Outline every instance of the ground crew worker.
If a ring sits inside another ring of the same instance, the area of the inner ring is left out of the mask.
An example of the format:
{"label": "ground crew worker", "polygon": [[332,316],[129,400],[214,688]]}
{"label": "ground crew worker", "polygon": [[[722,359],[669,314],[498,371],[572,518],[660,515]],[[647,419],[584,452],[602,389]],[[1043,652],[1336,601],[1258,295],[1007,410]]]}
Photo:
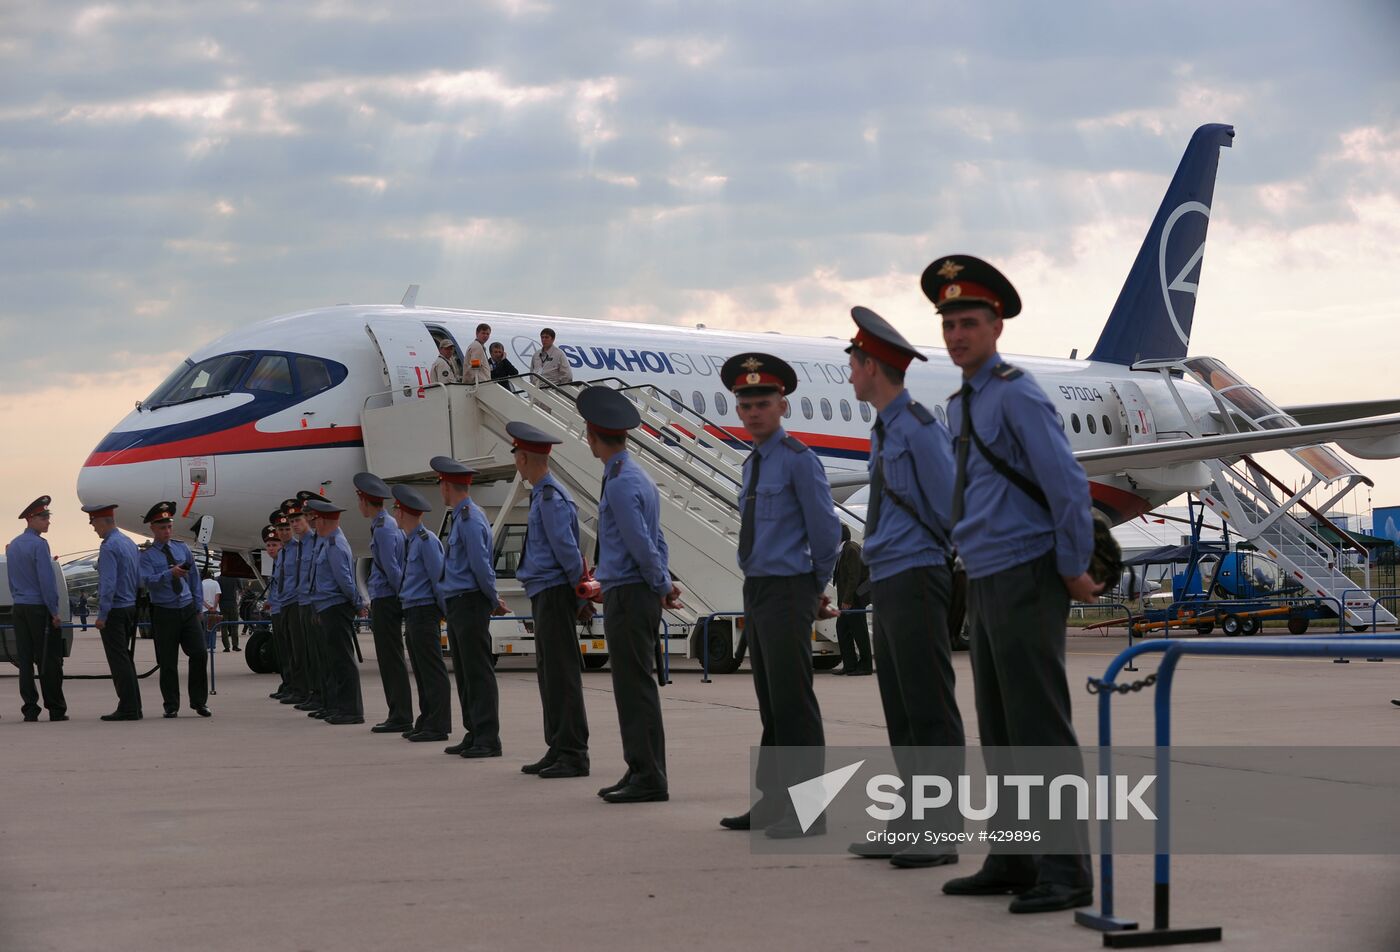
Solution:
{"label": "ground crew worker", "polygon": [[286,527],[274,522],[282,548],[275,569],[276,584],[289,651],[291,668],[288,691],[279,701],[301,710],[312,698],[308,667],[308,650],[298,598],[299,583],[303,553],[301,542],[308,531],[307,521],[301,515],[301,502],[292,498],[283,501],[279,509]]}
{"label": "ground crew worker", "polygon": [[574,380],[568,358],[555,345],[556,334],[552,328],[543,328],[540,334],[541,347],[533,353],[529,370],[551,384],[559,387]]}
{"label": "ground crew worker", "polygon": [[115,527],[115,504],[83,506],[95,532],[101,539],[98,560],[98,610],[95,624],[100,634],[118,700],[116,711],[102,716],[105,721],[141,720],[143,716],[141,694],[132,654],[136,629],[136,597],[139,586],[139,551],[135,543]]}
{"label": "ground crew worker", "polygon": [[[1029,374],[1002,361],[996,347],[1005,320],[1020,313],[1020,298],[1008,280],[990,264],[970,256],[956,255],[934,261],[922,276],[922,288],[940,313],[949,357],[963,372],[963,386],[948,405],[956,442],[956,470],[951,519],[954,539],[968,575],[968,610],[976,703],[983,746],[1077,746],[1065,668],[1065,623],[1070,599],[1090,600],[1101,587],[1087,573],[1093,549],[1091,505],[1086,474],[1074,456],[1051,403]],[[978,874],[945,882],[943,892],[958,895],[1018,894],[1009,910],[1020,913],[1055,911],[1092,903],[1092,879],[1085,835],[1085,853],[1035,856],[999,853],[994,846]],[[988,764],[988,772],[1016,773],[1015,764]]]}
{"label": "ground crew worker", "polygon": [[868,568],[865,564],[862,546],[853,540],[848,526],[842,524],[842,543],[833,578],[838,594],[838,604],[841,614],[837,621],[837,634],[843,664],[839,674],[850,676],[873,675],[873,662],[867,618],[863,610],[867,606],[870,585]]}
{"label": "ground crew worker", "polygon": [[576,622],[578,601],[575,589],[586,573],[580,548],[576,503],[549,470],[549,454],[553,445],[563,441],[525,422],[509,422],[506,431],[513,440],[515,470],[531,485],[531,504],[526,535],[516,575],[531,600],[539,687],[547,749],[541,760],[522,766],[522,772],[546,779],[586,777],[590,771],[587,716],[584,700]]}
{"label": "ground crew worker", "polygon": [[363,724],[363,700],[357,663],[355,620],[362,603],[354,576],[354,557],[350,546],[339,525],[343,508],[323,498],[308,499],[306,507],[317,514],[317,533],[319,545],[312,569],[312,605],[319,619],[325,663],[325,685],[324,706],[329,712],[324,719],[326,723],[336,725]]}
{"label": "ground crew worker", "polygon": [[203,718],[212,716],[207,704],[208,691],[207,652],[201,615],[202,601],[199,575],[188,545],[172,539],[175,501],[155,503],[142,519],[150,528],[154,543],[142,552],[139,567],[140,577],[151,599],[151,618],[165,718],[177,718],[180,705],[178,658],[182,650],[188,660],[188,690],[190,707]]}
{"label": "ground crew worker", "polygon": [[290,642],[286,627],[279,585],[279,574],[283,542],[280,537],[283,528],[290,537],[290,527],[286,523],[286,518],[279,510],[269,515],[269,523],[261,532],[265,553],[271,561],[271,569],[266,580],[264,593],[270,624],[270,634],[277,666],[281,679],[279,687],[268,696],[277,701],[284,701],[291,693],[291,667]]}
{"label": "ground crew worker", "polygon": [[360,514],[370,520],[370,543],[371,567],[368,582],[371,626],[373,633],[377,663],[388,709],[386,718],[370,730],[375,733],[401,733],[413,726],[413,704],[408,671],[404,656],[403,615],[398,593],[402,585],[402,563],[404,547],[404,533],[383,506],[392,493],[382,479],[368,472],[360,472],[353,478]]}
{"label": "ground crew worker", "polygon": [[406,641],[418,695],[419,717],[401,736],[413,742],[438,742],[448,739],[451,728],[451,686],[442,652],[440,632],[446,599],[441,587],[443,575],[443,548],[441,540],[421,524],[422,516],[432,508],[422,494],[408,486],[396,485],[393,489],[398,524],[405,537],[405,545],[399,598],[403,608]]}
{"label": "ground crew worker", "polygon": [[429,465],[438,475],[442,500],[452,511],[453,519],[445,547],[443,588],[453,670],[466,733],[461,743],[447,747],[444,752],[471,759],[501,756],[498,690],[491,653],[490,616],[507,612],[496,591],[491,528],[483,512],[469,497],[470,483],[476,471],[447,456],[434,456]]}
{"label": "ground crew worker", "polygon": [[749,812],[719,821],[727,829],[762,829],[773,839],[825,832],[824,820],[804,831],[792,812],[786,787],[822,773],[823,725],[813,685],[811,638],[814,621],[828,606],[827,588],[839,551],[840,528],[825,471],[817,455],[781,426],[788,397],[799,386],[794,369],[784,361],[766,353],[742,353],[729,358],[720,369],[721,383],[735,394],[737,414],[754,443],[746,462],[740,497],[741,529],[736,560],[744,574],[743,599],[745,625],[762,728],[756,783],[761,798]]}
{"label": "ground crew worker", "polygon": [[325,638],[313,602],[312,585],[315,561],[319,554],[321,543],[316,530],[317,513],[308,506],[310,499],[321,498],[319,494],[304,490],[298,492],[295,498],[299,511],[290,515],[295,535],[299,521],[302,525],[296,592],[297,611],[305,652],[305,673],[309,699],[295,708],[306,711],[309,717],[323,719],[332,713],[328,705]]}
{"label": "ground crew worker", "polygon": [[[858,330],[847,349],[852,385],[856,398],[873,406],[878,413],[871,435],[870,488],[863,553],[870,571],[874,629],[873,649],[887,731],[901,774],[908,784],[914,775],[934,772],[919,767],[927,753],[913,748],[963,748],[964,728],[956,700],[947,617],[951,586],[948,504],[951,495],[953,467],[948,431],[932,412],[911,399],[903,380],[912,359],[927,360],[895,329],[873,311],[859,306],[851,311]],[[898,867],[928,867],[957,862],[952,850],[931,851],[917,837],[898,852],[887,842],[855,842],[850,850],[863,857],[888,859]],[[921,835],[908,812],[890,828]],[[930,819],[940,827],[955,821],[947,815]]]}
{"label": "ground crew worker", "polygon": [[[19,518],[26,522],[26,529],[7,546],[7,574],[13,606],[23,719],[27,722],[38,721],[40,693],[50,721],[68,721],[63,685],[63,647],[58,595],[50,546],[42,536],[49,530],[51,497],[45,495],[35,500],[21,511]],[[40,687],[36,691],[34,670],[37,663]]]}
{"label": "ground crew worker", "polygon": [[587,441],[594,456],[603,462],[604,475],[599,501],[596,579],[601,585],[604,601],[604,630],[607,641],[614,694],[627,769],[621,781],[598,790],[598,795],[611,804],[669,800],[661,704],[653,669],[662,609],[680,607],[680,588],[672,582],[668,567],[668,550],[660,524],[660,494],[651,479],[631,458],[626,448],[627,431],[641,424],[638,410],[624,395],[605,386],[586,387],[578,396],[577,408],[587,423]]}
{"label": "ground crew worker", "polygon": [[451,339],[444,337],[439,343],[439,354],[430,368],[430,377],[433,382],[441,384],[453,384],[462,382],[462,371],[460,363],[455,354],[455,345]]}
{"label": "ground crew worker", "polygon": [[485,322],[477,326],[474,340],[467,346],[462,376],[463,382],[470,384],[488,382],[491,378],[491,371],[486,346],[491,334],[491,326]]}

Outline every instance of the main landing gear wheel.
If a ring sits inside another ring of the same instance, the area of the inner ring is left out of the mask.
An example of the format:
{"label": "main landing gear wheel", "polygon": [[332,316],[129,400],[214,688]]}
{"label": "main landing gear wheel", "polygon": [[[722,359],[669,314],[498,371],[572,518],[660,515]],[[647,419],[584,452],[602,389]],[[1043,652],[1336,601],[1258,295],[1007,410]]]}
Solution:
{"label": "main landing gear wheel", "polygon": [[272,639],[269,632],[262,630],[255,631],[247,638],[243,653],[246,664],[251,671],[257,674],[268,674],[276,671],[276,662]]}

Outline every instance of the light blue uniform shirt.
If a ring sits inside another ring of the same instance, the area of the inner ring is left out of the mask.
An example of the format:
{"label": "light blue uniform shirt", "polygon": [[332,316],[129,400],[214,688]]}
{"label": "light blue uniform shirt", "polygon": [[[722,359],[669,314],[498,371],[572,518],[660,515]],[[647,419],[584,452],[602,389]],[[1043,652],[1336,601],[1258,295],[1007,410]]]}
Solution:
{"label": "light blue uniform shirt", "polygon": [[497,601],[491,529],[483,511],[468,497],[453,509],[454,519],[449,533],[444,556],[444,574],[442,588],[447,598],[471,591],[480,591],[494,607]]}
{"label": "light blue uniform shirt", "polygon": [[441,586],[444,559],[442,541],[420,523],[406,539],[402,578],[404,584],[398,596],[404,609],[435,605],[441,613],[445,614],[445,595]]}
{"label": "light blue uniform shirt", "polygon": [[41,535],[28,527],[8,545],[6,556],[8,581],[14,605],[46,606],[52,616],[59,614],[58,592],[53,572],[53,562],[49,545]]}
{"label": "light blue uniform shirt", "polygon": [[[816,454],[780,428],[765,441],[757,445],[744,465],[744,479],[740,502],[741,515],[745,510],[750,493],[754,493],[754,545],[747,559],[739,558],[737,563],[747,577],[811,575],[816,592],[824,590],[831,577],[840,549],[840,529],[825,470]],[[761,460],[757,488],[752,481],[755,453]]]}
{"label": "light blue uniform shirt", "polygon": [[[1053,549],[1058,573],[1072,578],[1087,570],[1093,549],[1091,503],[1086,473],[1076,460],[1051,403],[1029,373],[1014,369],[1009,380],[992,373],[1003,360],[996,354],[970,381],[973,392],[971,407],[973,429],[992,452],[1043,490],[1051,508],[1049,512],[995,470],[974,443],[969,444],[963,518],[954,529],[953,538],[970,579],[981,578],[1032,560]],[[962,399],[956,395],[949,403],[949,418],[954,437],[961,435]]]}
{"label": "light blue uniform shirt", "polygon": [[281,593],[284,558],[288,546],[283,545],[273,558],[272,567],[266,583],[266,596],[270,615],[278,615],[282,610]]}
{"label": "light blue uniform shirt", "polygon": [[135,607],[138,586],[140,553],[135,543],[121,532],[114,529],[101,542],[98,560],[99,592],[97,619],[104,622],[112,608],[122,609]]}
{"label": "light blue uniform shirt", "polygon": [[372,561],[368,584],[370,600],[397,595],[401,584],[404,546],[404,535],[388,512],[381,508],[371,523],[371,533],[370,550]]}
{"label": "light blue uniform shirt", "polygon": [[627,584],[644,583],[660,595],[668,595],[673,584],[668,570],[668,549],[660,523],[658,490],[646,473],[631,460],[629,452],[624,450],[612,457],[605,467],[606,482],[598,508],[600,547],[599,562],[594,575],[604,591]]}
{"label": "light blue uniform shirt", "polygon": [[172,539],[167,545],[175,564],[184,568],[187,573],[179,586],[178,594],[172,587],[172,568],[160,544],[153,543],[141,553],[139,567],[142,584],[146,587],[153,605],[164,608],[177,609],[195,604],[203,606],[199,574],[195,568],[191,550],[183,543]]}
{"label": "light blue uniform shirt", "polygon": [[[925,409],[921,420],[907,389],[879,411],[878,419],[885,429],[881,451],[885,486],[917,511],[925,524],[938,532],[937,538],[886,493],[881,501],[877,526],[863,541],[863,556],[873,580],[880,581],[917,567],[941,566],[947,563],[951,498],[955,472],[949,430]],[[872,454],[868,469],[874,473],[877,438],[872,430]]]}
{"label": "light blue uniform shirt", "polygon": [[583,575],[583,558],[579,548],[579,534],[576,503],[550,472],[546,474],[532,489],[525,545],[516,575],[530,598],[547,589],[563,584],[576,585]]}
{"label": "light blue uniform shirt", "polygon": [[308,530],[298,543],[294,536],[293,545],[297,546],[298,557],[296,561],[296,580],[295,597],[288,596],[287,604],[295,603],[302,606],[313,607],[312,580],[312,569],[319,547],[319,539],[314,530]]}
{"label": "light blue uniform shirt", "polygon": [[319,613],[337,605],[348,603],[359,609],[360,596],[355,583],[352,550],[342,530],[337,527],[327,536],[319,537],[312,573],[312,607]]}

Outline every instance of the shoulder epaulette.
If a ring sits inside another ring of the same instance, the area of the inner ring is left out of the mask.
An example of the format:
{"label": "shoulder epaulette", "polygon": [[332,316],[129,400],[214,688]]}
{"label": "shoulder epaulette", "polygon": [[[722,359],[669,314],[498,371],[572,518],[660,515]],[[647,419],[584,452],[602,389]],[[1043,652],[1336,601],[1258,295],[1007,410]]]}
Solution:
{"label": "shoulder epaulette", "polygon": [[1003,362],[992,369],[991,374],[999,379],[1008,381],[1018,379],[1025,373],[1020,369],[1008,363]]}
{"label": "shoulder epaulette", "polygon": [[799,439],[797,437],[789,435],[784,438],[782,442],[788,449],[796,453],[800,453],[808,451],[809,447]]}
{"label": "shoulder epaulette", "polygon": [[428,529],[420,523],[416,530],[417,534],[420,539],[425,539],[429,537],[430,533]]}
{"label": "shoulder epaulette", "polygon": [[923,405],[915,401],[911,401],[909,405],[910,412],[922,425],[929,425],[936,422],[936,416]]}
{"label": "shoulder epaulette", "polygon": [[546,485],[541,489],[541,494],[544,499],[552,501],[557,494],[554,486],[550,485]]}

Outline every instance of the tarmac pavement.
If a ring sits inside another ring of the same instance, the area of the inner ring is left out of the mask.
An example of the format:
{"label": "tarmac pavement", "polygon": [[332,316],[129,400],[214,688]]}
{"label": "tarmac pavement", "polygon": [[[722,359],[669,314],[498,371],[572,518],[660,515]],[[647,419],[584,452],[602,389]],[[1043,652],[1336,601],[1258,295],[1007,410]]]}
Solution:
{"label": "tarmac pavement", "polygon": [[[472,762],[367,729],[385,714],[373,659],[360,668],[367,708],[365,726],[329,726],[266,698],[276,679],[250,673],[239,654],[218,653],[214,717],[164,720],[154,675],[141,681],[147,719],[132,723],[101,723],[116,701],[109,680],[67,681],[70,723],[20,723],[17,681],[0,678],[0,742],[5,790],[0,840],[0,950],[190,950],[614,949],[642,947],[828,949],[903,947],[1003,950],[1100,948],[1100,935],[1075,925],[1071,913],[1011,917],[1004,898],[942,897],[941,882],[973,871],[980,856],[940,870],[903,870],[846,856],[757,856],[745,835],[719,829],[718,818],[746,809],[750,745],[759,739],[758,715],[748,670],[704,683],[690,662],[676,662],[673,684],[662,689],[672,798],[667,804],[608,805],[594,794],[623,773],[609,674],[585,672],[593,776],[548,782],[520,774],[519,766],[543,754],[538,689],[528,659],[503,659],[499,673],[504,757]],[[1400,949],[1400,859],[1388,856],[1184,856],[1173,859],[1173,924],[1223,926],[1228,949]],[[1174,739],[1179,744],[1400,745],[1400,664],[1186,658],[1177,676]],[[830,745],[879,745],[885,740],[875,679],[816,675]],[[1070,638],[1071,683],[1081,740],[1096,738],[1094,704],[1081,686],[1123,646],[1121,636],[1080,635]],[[1118,860],[1118,913],[1151,924],[1150,856]],[[1115,699],[1115,742],[1151,745],[1151,691]],[[67,674],[106,672],[96,631],[78,634]],[[977,729],[967,655],[956,655],[959,699],[972,743]],[[138,671],[153,667],[150,641],[138,646]]]}

